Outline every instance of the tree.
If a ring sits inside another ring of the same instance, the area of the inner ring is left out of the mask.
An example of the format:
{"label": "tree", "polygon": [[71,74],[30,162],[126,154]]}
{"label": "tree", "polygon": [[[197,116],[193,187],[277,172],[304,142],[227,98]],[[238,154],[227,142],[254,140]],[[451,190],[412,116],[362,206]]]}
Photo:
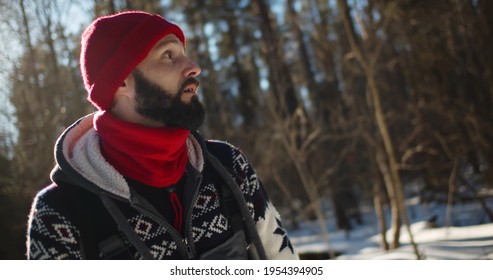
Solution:
{"label": "tree", "polygon": [[[410,227],[409,219],[404,204],[404,200],[403,189],[394,148],[384,116],[381,103],[380,91],[377,84],[374,65],[379,55],[379,47],[371,57],[367,57],[358,43],[357,38],[352,21],[350,18],[349,9],[346,0],[338,0],[337,2],[345,29],[348,35],[348,39],[355,56],[366,74],[368,85],[376,121],[379,131],[383,141],[389,168],[390,177],[388,183],[392,185],[392,188],[395,193],[395,199],[398,206],[399,214],[404,218],[413,247],[417,258],[421,258],[414,240]],[[398,246],[398,235],[396,235],[394,241],[394,247]],[[395,227],[401,226],[397,224],[394,224]]]}

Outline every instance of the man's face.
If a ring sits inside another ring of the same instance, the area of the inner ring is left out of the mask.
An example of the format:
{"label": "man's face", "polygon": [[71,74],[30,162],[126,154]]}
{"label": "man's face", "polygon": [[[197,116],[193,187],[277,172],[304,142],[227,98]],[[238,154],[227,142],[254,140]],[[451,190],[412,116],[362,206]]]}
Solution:
{"label": "man's face", "polygon": [[198,99],[197,93],[199,86],[199,82],[195,79],[200,73],[202,69],[186,56],[183,44],[175,35],[171,34],[165,37],[156,43],[147,56],[137,67],[132,74],[134,81],[134,102],[135,112],[145,119],[140,123],[149,124],[146,120],[150,120],[153,126],[169,126],[180,127],[195,131],[203,123],[205,116],[204,108]]}
{"label": "man's face", "polygon": [[171,92],[167,91],[158,85],[145,78],[140,70],[135,69],[133,73],[135,84],[135,100],[136,104],[135,109],[137,113],[144,117],[171,127],[179,127],[191,130],[197,130],[203,124],[205,116],[205,111],[203,106],[198,99],[197,95],[194,95],[189,98],[184,98],[184,95],[190,94],[188,91],[199,86],[199,82],[193,77],[186,78],[181,84],[177,92]]}

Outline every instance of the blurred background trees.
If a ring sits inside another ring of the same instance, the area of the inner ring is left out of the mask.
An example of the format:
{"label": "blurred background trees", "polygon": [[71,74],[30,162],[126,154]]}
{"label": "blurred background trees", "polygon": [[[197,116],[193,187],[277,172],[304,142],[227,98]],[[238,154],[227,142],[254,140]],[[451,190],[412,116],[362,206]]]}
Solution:
{"label": "blurred background trees", "polygon": [[[484,223],[493,221],[493,213],[485,201],[493,183],[493,2],[486,0],[421,1],[409,0],[318,0],[168,1],[95,0],[91,1],[49,0],[0,1],[0,86],[0,135],[0,259],[24,259],[25,224],[33,195],[49,182],[49,173],[53,165],[53,145],[60,132],[78,118],[93,111],[86,98],[79,72],[78,58],[80,33],[95,17],[126,10],[142,10],[163,15],[181,25],[187,37],[187,52],[202,68],[200,94],[209,114],[201,131],[206,137],[227,140],[242,149],[254,164],[272,199],[282,212],[286,222],[293,230],[301,221],[318,220],[329,243],[329,222],[338,229],[349,231],[355,222],[362,222],[360,214],[362,205],[370,205],[378,218],[374,221],[382,233],[392,226],[392,239],[388,240],[382,234],[382,247],[387,249],[399,247],[400,225],[408,220],[406,206],[410,198],[416,198],[423,206],[438,201],[452,205],[465,200],[477,200],[485,211]],[[442,225],[453,224],[448,218]]]}

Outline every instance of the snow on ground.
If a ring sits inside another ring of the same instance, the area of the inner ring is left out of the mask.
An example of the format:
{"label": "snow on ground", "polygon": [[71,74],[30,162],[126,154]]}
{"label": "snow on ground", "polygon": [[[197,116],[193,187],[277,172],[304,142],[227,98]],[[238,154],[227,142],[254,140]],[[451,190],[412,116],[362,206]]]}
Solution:
{"label": "snow on ground", "polygon": [[[423,258],[429,260],[476,260],[493,259],[493,223],[481,224],[473,224],[479,221],[476,217],[482,216],[480,209],[467,204],[454,207],[452,225],[459,224],[466,226],[437,227],[433,228],[427,227],[426,220],[420,211],[415,211],[412,221],[411,229],[419,251]],[[400,248],[386,252],[379,248],[381,237],[376,226],[375,219],[371,221],[355,227],[347,237],[345,232],[329,226],[330,248],[336,252],[337,259],[348,260],[388,260],[392,259],[407,260],[412,260],[416,259],[406,227],[401,228]],[[327,253],[329,247],[320,235],[318,226],[313,223],[305,223],[302,229],[290,231],[290,239],[303,257],[312,258],[314,253],[320,257]],[[443,222],[444,205],[434,208],[435,215],[439,215],[438,221]],[[387,242],[392,242],[390,229],[387,233]],[[458,220],[462,217],[462,221]]]}
{"label": "snow on ground", "polygon": [[[423,259],[440,260],[468,260],[493,259],[493,224],[477,225],[478,226],[442,228],[426,228],[424,222],[420,222],[412,225],[411,230],[414,235],[415,241],[418,245],[418,249]],[[387,252],[383,251],[377,246],[381,236],[372,236],[364,240],[362,244],[345,254],[341,255],[338,259],[405,259],[412,260],[417,258],[412,247],[410,241],[407,231],[402,233],[401,240],[402,246],[398,249]],[[368,246],[362,246],[366,240]]]}

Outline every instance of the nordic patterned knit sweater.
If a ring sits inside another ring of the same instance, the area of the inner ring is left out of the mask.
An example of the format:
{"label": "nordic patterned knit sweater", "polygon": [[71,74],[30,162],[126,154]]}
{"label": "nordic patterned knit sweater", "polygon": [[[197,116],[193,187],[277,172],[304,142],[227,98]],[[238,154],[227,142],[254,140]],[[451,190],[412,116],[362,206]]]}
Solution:
{"label": "nordic patterned knit sweater", "polygon": [[[263,187],[251,165],[239,150],[227,143],[216,141],[200,141],[197,134],[190,134],[186,141],[189,162],[185,174],[172,188],[157,189],[123,176],[106,161],[101,151],[99,135],[93,127],[94,113],[79,120],[61,135],[55,147],[56,166],[51,175],[53,183],[39,192],[34,199],[29,218],[27,242],[27,259],[100,259],[111,258],[107,249],[120,246],[115,258],[148,259],[248,259],[247,251],[253,251],[255,234],[235,231],[222,198],[225,181],[204,150],[215,156],[232,176],[246,205],[245,210],[257,234],[257,242],[262,244],[266,259],[298,259],[298,254],[291,244],[277,211],[269,200]],[[175,218],[169,198],[170,190],[177,192],[183,211],[181,230],[176,230],[173,224]],[[105,247],[101,244],[111,244]]]}

